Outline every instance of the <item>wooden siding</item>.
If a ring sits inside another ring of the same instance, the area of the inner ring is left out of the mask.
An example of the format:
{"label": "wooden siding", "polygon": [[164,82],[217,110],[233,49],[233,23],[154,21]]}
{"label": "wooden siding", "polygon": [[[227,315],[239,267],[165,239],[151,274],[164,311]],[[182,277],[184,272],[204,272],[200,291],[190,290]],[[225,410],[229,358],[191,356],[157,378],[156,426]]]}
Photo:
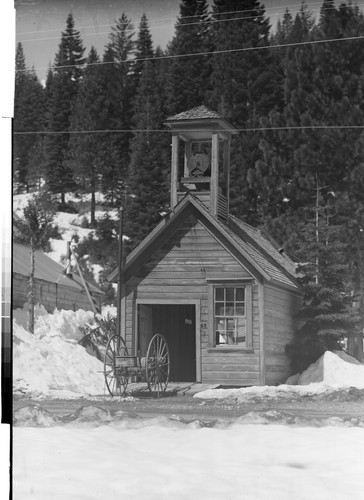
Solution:
{"label": "wooden siding", "polygon": [[294,317],[300,306],[301,302],[301,297],[299,293],[279,287],[275,287],[271,285],[266,285],[264,292],[264,342],[265,364],[265,384],[270,385],[283,383],[291,374],[289,359],[285,352],[285,348],[292,340],[295,327]]}
{"label": "wooden siding", "polygon": [[[211,347],[211,342],[207,337],[201,338],[202,347],[202,364],[203,382],[219,383],[223,385],[237,385],[241,386],[258,385],[261,383],[260,370],[260,334],[259,313],[258,288],[255,284],[252,288],[252,349],[246,349],[232,348],[221,346],[215,348]],[[212,329],[213,325],[208,325]]]}
{"label": "wooden siding", "polygon": [[[36,279],[34,280],[35,288],[35,303],[43,305],[48,312],[53,312],[55,308],[60,309],[73,310],[82,309],[90,311],[91,307],[85,292],[81,290],[54,283]],[[18,308],[22,308],[27,301],[27,288],[28,278],[24,276],[14,273],[12,277],[12,305],[13,309]]]}
{"label": "wooden siding", "polygon": [[158,304],[158,300],[181,301],[200,301],[200,317],[199,326],[201,346],[201,353],[197,368],[201,367],[201,382],[210,382],[228,385],[250,385],[260,383],[259,354],[259,312],[257,287],[253,286],[253,349],[228,352],[218,348],[214,349],[211,343],[213,325],[209,324],[208,289],[207,280],[221,279],[231,280],[252,278],[248,272],[210,233],[204,226],[193,217],[189,217],[163,246],[155,251],[151,257],[126,284],[125,301],[125,323],[126,343],[131,352],[135,352],[136,318],[136,308],[135,301],[152,300]]}

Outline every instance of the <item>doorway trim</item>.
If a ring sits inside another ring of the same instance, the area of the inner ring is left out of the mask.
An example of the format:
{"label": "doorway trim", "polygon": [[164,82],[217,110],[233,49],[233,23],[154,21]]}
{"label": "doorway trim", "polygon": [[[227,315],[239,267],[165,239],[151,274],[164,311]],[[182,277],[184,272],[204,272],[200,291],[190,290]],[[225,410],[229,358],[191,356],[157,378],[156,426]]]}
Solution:
{"label": "doorway trim", "polygon": [[201,345],[200,322],[200,313],[201,301],[198,299],[160,299],[156,298],[150,299],[144,299],[136,299],[135,318],[135,327],[136,329],[134,335],[133,344],[134,352],[137,352],[137,341],[139,328],[138,319],[138,306],[141,305],[195,305],[195,310],[196,346],[196,382],[201,382],[202,378],[201,355]]}

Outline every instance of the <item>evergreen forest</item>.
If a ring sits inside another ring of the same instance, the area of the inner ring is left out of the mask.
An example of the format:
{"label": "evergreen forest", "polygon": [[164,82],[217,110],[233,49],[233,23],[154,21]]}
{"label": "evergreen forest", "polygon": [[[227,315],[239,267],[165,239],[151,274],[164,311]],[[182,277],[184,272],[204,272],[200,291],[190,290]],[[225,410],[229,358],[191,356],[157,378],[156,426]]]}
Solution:
{"label": "evergreen forest", "polygon": [[[249,224],[267,230],[296,264],[305,294],[298,337],[299,352],[305,347],[308,360],[313,351],[337,348],[344,337],[360,338],[364,325],[364,17],[360,8],[350,1],[323,0],[317,19],[304,2],[294,16],[287,8],[273,30],[263,4],[257,0],[181,0],[173,38],[164,49],[154,46],[148,19],[143,15],[138,26],[134,26],[127,12],[122,12],[110,30],[102,55],[93,47],[85,47],[73,15],[68,14],[54,61],[50,64],[45,85],[41,84],[35,70],[27,67],[21,42],[17,45],[16,56],[13,162],[14,193],[34,191],[44,184],[57,201],[57,210],[73,210],[67,195],[90,196],[90,226],[96,229],[95,236],[79,244],[79,252],[87,253],[108,272],[116,266],[116,222],[110,217],[95,219],[96,193],[102,193],[105,205],[112,210],[124,206],[124,231],[128,238],[128,251],[137,245],[169,211],[170,135],[164,124],[167,117],[203,104],[218,112],[238,129],[231,146],[231,213]],[[292,358],[298,353],[293,346]]]}

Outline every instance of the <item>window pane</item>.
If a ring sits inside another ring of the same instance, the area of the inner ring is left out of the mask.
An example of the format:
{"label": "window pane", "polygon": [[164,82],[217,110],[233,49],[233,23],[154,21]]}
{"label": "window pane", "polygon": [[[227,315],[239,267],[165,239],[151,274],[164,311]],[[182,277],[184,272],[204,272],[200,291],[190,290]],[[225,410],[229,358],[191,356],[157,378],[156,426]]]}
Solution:
{"label": "window pane", "polygon": [[240,316],[244,316],[245,314],[245,308],[244,304],[237,304],[236,307],[236,315]]}
{"label": "window pane", "polygon": [[216,303],[215,306],[215,316],[223,316],[225,315],[225,311],[224,304],[222,303]]}
{"label": "window pane", "polygon": [[227,288],[226,291],[226,301],[234,301],[234,288]]}
{"label": "window pane", "polygon": [[234,337],[234,331],[232,331],[228,330],[226,333],[226,343],[230,345],[233,344],[235,344]]}
{"label": "window pane", "polygon": [[225,334],[224,334],[220,332],[216,332],[216,345],[225,345],[226,343],[226,341]]}
{"label": "window pane", "polygon": [[232,302],[226,303],[225,315],[228,316],[233,316],[234,314],[234,303]]}
{"label": "window pane", "polygon": [[235,320],[231,318],[228,318],[227,321],[227,329],[229,330],[233,330],[235,327]]}
{"label": "window pane", "polygon": [[237,288],[236,291],[236,301],[240,301],[244,302],[245,300],[245,288]]}
{"label": "window pane", "polygon": [[225,320],[223,319],[218,319],[216,322],[216,330],[223,331],[225,330]]}
{"label": "window pane", "polygon": [[215,291],[215,300],[218,301],[224,301],[224,289],[222,288],[216,288]]}
{"label": "window pane", "polygon": [[241,345],[245,345],[246,343],[246,322],[244,318],[239,318],[237,321],[237,336],[236,340],[237,344]]}

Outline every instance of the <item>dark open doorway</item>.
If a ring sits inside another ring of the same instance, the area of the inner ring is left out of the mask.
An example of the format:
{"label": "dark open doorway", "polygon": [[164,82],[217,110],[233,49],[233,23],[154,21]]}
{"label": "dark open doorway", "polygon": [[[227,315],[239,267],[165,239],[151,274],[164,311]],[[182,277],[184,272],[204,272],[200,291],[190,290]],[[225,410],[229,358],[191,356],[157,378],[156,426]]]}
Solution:
{"label": "dark open doorway", "polygon": [[171,365],[170,372],[170,380],[176,382],[196,382],[196,334],[195,311],[195,305],[187,304],[138,304],[138,345],[142,355],[144,355],[148,344],[153,335],[157,333],[162,334],[166,339],[169,348]]}

